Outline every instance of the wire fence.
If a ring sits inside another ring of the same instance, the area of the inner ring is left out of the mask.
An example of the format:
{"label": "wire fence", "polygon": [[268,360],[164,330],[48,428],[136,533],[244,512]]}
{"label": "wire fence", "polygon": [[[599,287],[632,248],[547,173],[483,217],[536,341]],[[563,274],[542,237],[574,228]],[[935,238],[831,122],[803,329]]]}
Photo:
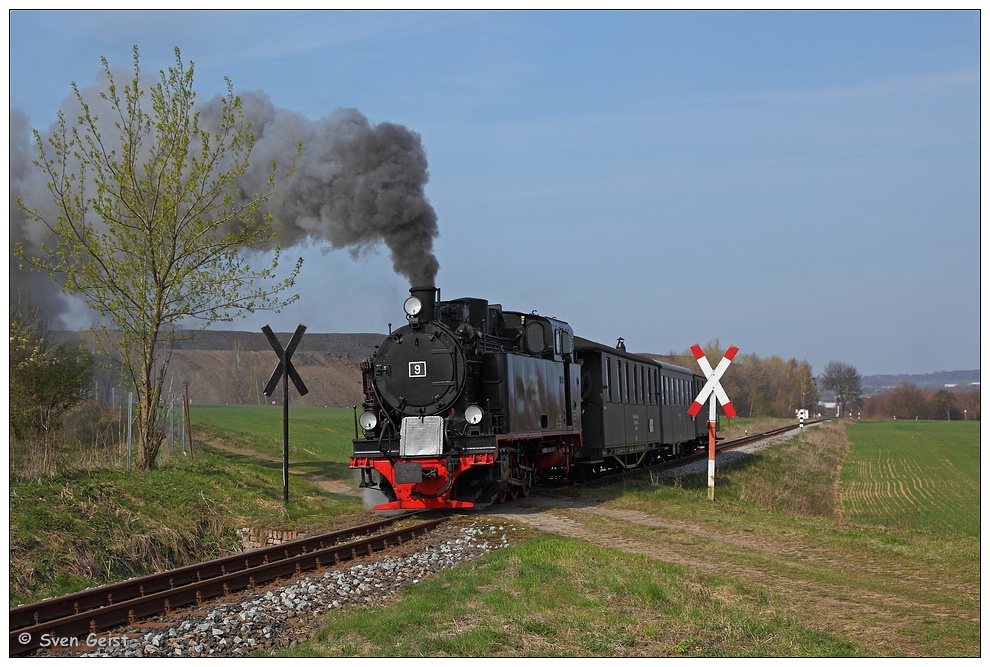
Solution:
{"label": "wire fence", "polygon": [[[28,436],[17,438],[11,433],[9,452],[10,473],[13,478],[38,479],[66,473],[96,469],[118,469],[129,470],[143,466],[137,420],[137,399],[133,391],[114,388],[104,393],[95,392],[92,398],[53,422],[50,426]],[[184,396],[169,394],[159,407],[161,445],[156,458],[156,465],[175,459],[189,457],[192,453],[187,415],[188,409]]]}

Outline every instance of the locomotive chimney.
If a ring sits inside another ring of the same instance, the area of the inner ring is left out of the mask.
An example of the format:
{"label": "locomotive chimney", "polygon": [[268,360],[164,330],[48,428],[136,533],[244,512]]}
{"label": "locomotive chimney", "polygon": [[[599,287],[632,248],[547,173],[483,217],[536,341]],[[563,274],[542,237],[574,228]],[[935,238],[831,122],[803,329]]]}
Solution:
{"label": "locomotive chimney", "polygon": [[407,303],[413,300],[418,300],[419,306],[417,312],[411,312],[407,309],[407,315],[411,325],[421,325],[431,322],[435,317],[436,304],[438,289],[433,286],[410,287],[410,297]]}

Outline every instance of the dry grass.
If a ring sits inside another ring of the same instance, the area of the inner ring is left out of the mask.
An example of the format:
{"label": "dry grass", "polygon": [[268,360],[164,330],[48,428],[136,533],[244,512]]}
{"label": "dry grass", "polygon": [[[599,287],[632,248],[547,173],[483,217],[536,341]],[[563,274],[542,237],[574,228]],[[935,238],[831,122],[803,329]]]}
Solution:
{"label": "dry grass", "polygon": [[[841,464],[849,451],[842,427],[836,424],[824,424],[807,430],[800,438],[800,445],[789,447],[771,447],[737,464],[739,474],[733,475],[733,482],[740,500],[775,510],[799,515],[829,517],[837,517],[837,488]],[[733,465],[729,463],[721,473],[726,474],[733,472]]]}

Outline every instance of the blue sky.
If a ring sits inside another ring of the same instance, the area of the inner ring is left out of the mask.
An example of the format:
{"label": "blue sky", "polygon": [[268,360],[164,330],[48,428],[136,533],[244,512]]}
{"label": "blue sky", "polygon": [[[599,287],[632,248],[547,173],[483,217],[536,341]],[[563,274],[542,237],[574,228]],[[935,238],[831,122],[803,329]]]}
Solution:
{"label": "blue sky", "polygon": [[[223,77],[230,77],[236,91],[264,91],[276,106],[317,120],[340,108],[356,108],[373,123],[399,123],[422,136],[431,175],[425,191],[438,216],[440,234],[434,245],[443,297],[478,296],[512,309],[553,315],[570,322],[578,335],[611,344],[621,335],[631,351],[666,353],[715,339],[749,353],[809,361],[817,374],[832,359],[853,364],[863,375],[980,368],[980,24],[978,12],[715,12],[226,12],[47,12],[10,12],[10,107],[25,111],[33,128],[48,128],[71,84],[94,85],[103,55],[115,66],[130,67],[132,44],[140,47],[142,68],[151,73],[172,64],[174,46],[196,64],[196,87],[203,99],[223,92]],[[237,324],[238,329],[291,331],[301,321],[313,332],[382,332],[401,323],[407,280],[394,274],[385,249],[353,259],[348,252],[310,246],[289,249],[307,257],[298,287],[301,301],[281,314],[259,314]]]}

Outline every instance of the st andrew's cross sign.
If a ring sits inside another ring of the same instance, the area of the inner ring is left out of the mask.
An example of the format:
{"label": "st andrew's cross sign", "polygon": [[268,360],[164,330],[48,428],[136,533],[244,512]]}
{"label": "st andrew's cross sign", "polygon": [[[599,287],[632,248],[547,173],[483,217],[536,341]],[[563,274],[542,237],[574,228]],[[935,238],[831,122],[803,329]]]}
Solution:
{"label": "st andrew's cross sign", "polygon": [[264,390],[264,395],[271,397],[279,381],[285,373],[285,369],[289,368],[287,374],[301,395],[306,395],[308,390],[292,364],[291,357],[307,327],[305,325],[299,324],[288,345],[284,350],[270,327],[266,324],[262,329],[273,349],[279,357],[279,361]]}
{"label": "st andrew's cross sign", "polygon": [[727,417],[734,418],[736,413],[728,397],[720,383],[720,379],[738,351],[738,347],[730,346],[726,353],[714,370],[712,368],[700,346],[696,344],[690,348],[707,380],[687,412],[693,417],[698,415],[708,397],[714,392],[718,402],[722,405]]}
{"label": "st andrew's cross sign", "polygon": [[689,414],[693,417],[697,416],[706,401],[711,397],[708,425],[709,441],[708,476],[708,494],[709,500],[714,500],[716,423],[716,413],[715,400],[721,403],[726,414],[730,419],[736,416],[735,410],[720,383],[720,379],[737,353],[739,348],[730,346],[723,358],[713,370],[700,346],[696,344],[690,348],[707,380],[688,410]]}
{"label": "st andrew's cross sign", "polygon": [[308,390],[292,364],[291,357],[296,349],[307,326],[299,324],[288,345],[283,349],[271,328],[267,324],[261,329],[279,358],[278,363],[264,390],[264,395],[271,397],[280,379],[285,378],[283,385],[283,489],[284,501],[288,503],[288,404],[288,386],[290,378],[301,396],[306,395]]}

